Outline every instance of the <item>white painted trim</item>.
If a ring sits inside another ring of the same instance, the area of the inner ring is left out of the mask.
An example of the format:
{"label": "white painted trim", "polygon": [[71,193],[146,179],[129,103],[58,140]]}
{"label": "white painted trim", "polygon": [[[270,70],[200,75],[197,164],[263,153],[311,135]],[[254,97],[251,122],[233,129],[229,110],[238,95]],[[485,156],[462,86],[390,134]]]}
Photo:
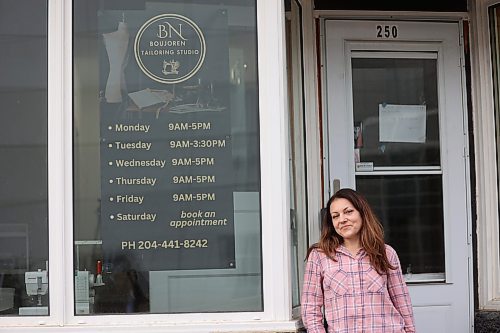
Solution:
{"label": "white painted trim", "polygon": [[74,299],[74,272],[73,253],[74,249],[73,236],[74,217],[73,200],[74,195],[73,188],[73,117],[73,10],[72,1],[68,1],[60,0],[61,14],[63,17],[63,43],[64,57],[61,63],[64,75],[63,76],[64,112],[62,117],[63,121],[64,135],[64,153],[66,157],[64,164],[65,193],[64,202],[65,211],[64,240],[65,257],[64,264],[64,273],[67,281],[62,292],[65,294],[64,305],[64,319],[62,325],[70,322],[73,317],[75,300]]}
{"label": "white painted trim", "polygon": [[351,58],[355,59],[364,58],[374,59],[379,58],[383,59],[386,58],[411,59],[437,59],[437,53],[433,52],[434,53],[428,52],[403,52],[405,53],[397,52],[384,52],[376,53],[364,51],[351,51]]}
{"label": "white painted trim", "polygon": [[[292,63],[287,65],[292,76],[293,74],[291,87],[292,95],[289,99],[293,104],[289,108],[294,126],[293,131],[290,135],[290,144],[295,147],[295,157],[291,156],[295,161],[291,161],[295,166],[295,173],[292,173],[290,179],[294,182],[295,188],[291,188],[291,197],[294,197],[295,202],[292,207],[295,211],[296,215],[297,249],[297,273],[299,304],[302,290],[304,267],[304,260],[308,245],[307,233],[307,200],[308,196],[306,179],[302,176],[307,175],[305,149],[306,151],[304,132],[304,98],[303,94],[305,82],[303,76],[303,51],[301,47],[302,25],[302,19],[298,0],[291,0],[290,22],[291,28],[289,41],[289,45]],[[294,318],[301,315],[296,306],[292,314]]]}
{"label": "white painted trim", "polygon": [[281,0],[257,0],[258,43],[260,131],[261,157],[261,186],[262,220],[264,311],[264,318],[275,320],[291,320],[292,312],[290,245],[290,231],[289,160],[288,131],[289,123],[287,103],[286,67],[285,38],[284,4]]}
{"label": "white painted trim", "polygon": [[150,320],[151,324],[134,325],[134,326],[124,324],[120,325],[111,325],[107,326],[97,325],[53,326],[26,327],[4,326],[0,327],[0,333],[32,333],[36,328],[36,332],[45,333],[93,333],[97,332],[116,333],[162,333],[166,332],[173,333],[210,333],[217,332],[221,333],[250,332],[284,332],[295,332],[300,326],[300,321],[294,319],[294,321],[250,322],[224,322],[198,323],[160,324]]}
{"label": "white painted trim", "polygon": [[305,129],[306,141],[307,184],[308,202],[309,244],[313,244],[319,240],[320,230],[320,210],[323,206],[322,179],[322,167],[324,162],[324,158],[321,154],[321,125],[319,122],[319,104],[317,92],[318,86],[316,39],[315,19],[313,15],[313,0],[303,0],[302,14],[303,40],[304,73]]}
{"label": "white painted trim", "polygon": [[323,181],[325,184],[323,192],[325,204],[333,193],[335,191],[332,177],[330,177],[330,171],[328,159],[330,148],[330,144],[329,135],[331,134],[328,127],[330,117],[328,111],[328,107],[327,98],[328,94],[327,75],[328,65],[326,53],[325,18],[320,18],[320,46],[321,80],[321,101],[323,122],[322,125],[323,155]]}
{"label": "white painted trim", "polygon": [[461,61],[460,65],[461,69],[462,91],[462,105],[464,106],[463,119],[463,135],[464,141],[463,145],[465,150],[464,152],[465,164],[465,172],[464,176],[466,180],[465,184],[466,190],[466,211],[468,223],[467,224],[467,244],[469,245],[468,250],[468,263],[469,292],[469,321],[474,327],[474,311],[475,307],[474,302],[474,298],[475,288],[473,288],[474,284],[474,262],[473,255],[472,232],[472,205],[471,170],[470,166],[469,125],[469,111],[466,71],[465,64],[464,35],[464,21],[460,20],[459,25],[461,42],[460,45],[460,57]]}
{"label": "white painted trim", "polygon": [[373,171],[358,171],[354,172],[355,176],[361,176],[365,175],[372,176],[381,176],[385,175],[386,176],[407,175],[441,175],[444,173],[441,171],[419,171],[401,170],[397,170],[389,171],[391,170],[383,171],[379,171],[375,170]]}
{"label": "white painted trim", "polygon": [[500,310],[500,287],[498,282],[500,278],[499,255],[500,243],[499,239],[498,192],[497,184],[498,180],[496,156],[497,152],[495,141],[495,126],[491,56],[491,52],[489,40],[488,7],[500,2],[489,0],[471,1],[471,13],[473,21],[471,32],[472,99],[473,106],[474,134],[476,174],[477,232],[477,256],[479,309]]}
{"label": "white painted trim", "polygon": [[441,166],[398,166],[396,167],[374,167],[374,171],[391,171],[391,170],[395,171],[399,170],[400,171],[404,170],[411,171],[439,171],[441,170]]}
{"label": "white painted trim", "polygon": [[49,299],[50,303],[49,310],[55,322],[60,324],[63,320],[64,312],[65,295],[62,287],[67,285],[65,263],[64,236],[66,207],[63,203],[66,197],[65,186],[65,159],[69,156],[65,154],[65,133],[66,127],[64,121],[64,98],[65,94],[64,85],[64,70],[62,66],[65,54],[64,39],[64,29],[63,0],[51,0],[47,2],[49,8],[48,27],[48,38],[49,44],[48,61],[49,121],[49,148],[54,150],[53,154],[49,154],[48,160],[49,166],[49,273]]}

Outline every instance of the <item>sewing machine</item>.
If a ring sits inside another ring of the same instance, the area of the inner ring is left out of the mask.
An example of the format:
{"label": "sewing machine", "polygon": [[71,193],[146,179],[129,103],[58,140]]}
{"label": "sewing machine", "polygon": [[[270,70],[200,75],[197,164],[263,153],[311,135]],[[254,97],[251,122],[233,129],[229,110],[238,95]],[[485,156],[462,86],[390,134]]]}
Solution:
{"label": "sewing machine", "polygon": [[37,315],[48,315],[48,306],[43,306],[42,296],[47,294],[48,290],[48,277],[47,270],[38,269],[37,271],[31,271],[25,272],[25,282],[27,295],[32,296],[36,296],[36,305],[29,307],[19,307],[19,315],[28,315],[32,316]]}

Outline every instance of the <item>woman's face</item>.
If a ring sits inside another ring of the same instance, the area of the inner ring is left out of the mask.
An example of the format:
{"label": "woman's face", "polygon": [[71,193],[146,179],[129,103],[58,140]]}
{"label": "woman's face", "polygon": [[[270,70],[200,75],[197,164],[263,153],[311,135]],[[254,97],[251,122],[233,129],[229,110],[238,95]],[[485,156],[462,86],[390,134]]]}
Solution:
{"label": "woman's face", "polygon": [[363,222],[360,214],[358,210],[356,210],[350,201],[346,199],[342,198],[337,198],[331,203],[330,208],[330,214],[332,219],[333,225],[337,233],[345,240],[359,240],[360,234],[359,234],[362,227]]}

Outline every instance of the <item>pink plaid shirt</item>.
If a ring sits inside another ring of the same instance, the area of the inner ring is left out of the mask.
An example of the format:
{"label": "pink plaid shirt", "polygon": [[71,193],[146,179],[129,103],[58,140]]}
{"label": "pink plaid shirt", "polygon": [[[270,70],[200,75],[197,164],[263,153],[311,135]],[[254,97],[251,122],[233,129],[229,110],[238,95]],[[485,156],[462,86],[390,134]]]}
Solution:
{"label": "pink plaid shirt", "polygon": [[352,256],[346,248],[342,245],[337,248],[336,257],[337,261],[333,261],[318,249],[312,250],[306,264],[302,297],[302,319],[308,333],[325,333],[321,308],[324,304],[329,333],[404,333],[415,332],[412,307],[407,287],[402,275],[398,256],[393,248],[386,245],[387,257],[396,270],[390,270],[388,274],[380,275],[370,264],[368,255],[364,250],[360,250],[356,256]]}

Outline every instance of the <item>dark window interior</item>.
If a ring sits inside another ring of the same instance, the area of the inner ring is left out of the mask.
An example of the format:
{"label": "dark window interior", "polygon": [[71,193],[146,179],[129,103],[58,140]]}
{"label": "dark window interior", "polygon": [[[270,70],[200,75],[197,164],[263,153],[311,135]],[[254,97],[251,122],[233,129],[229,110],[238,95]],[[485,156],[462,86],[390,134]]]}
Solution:
{"label": "dark window interior", "polygon": [[368,10],[391,11],[426,11],[449,12],[467,12],[468,8],[466,0],[447,0],[435,1],[431,0],[409,1],[397,1],[393,0],[387,1],[358,0],[344,1],[320,0],[314,0],[314,6],[315,10]]}

